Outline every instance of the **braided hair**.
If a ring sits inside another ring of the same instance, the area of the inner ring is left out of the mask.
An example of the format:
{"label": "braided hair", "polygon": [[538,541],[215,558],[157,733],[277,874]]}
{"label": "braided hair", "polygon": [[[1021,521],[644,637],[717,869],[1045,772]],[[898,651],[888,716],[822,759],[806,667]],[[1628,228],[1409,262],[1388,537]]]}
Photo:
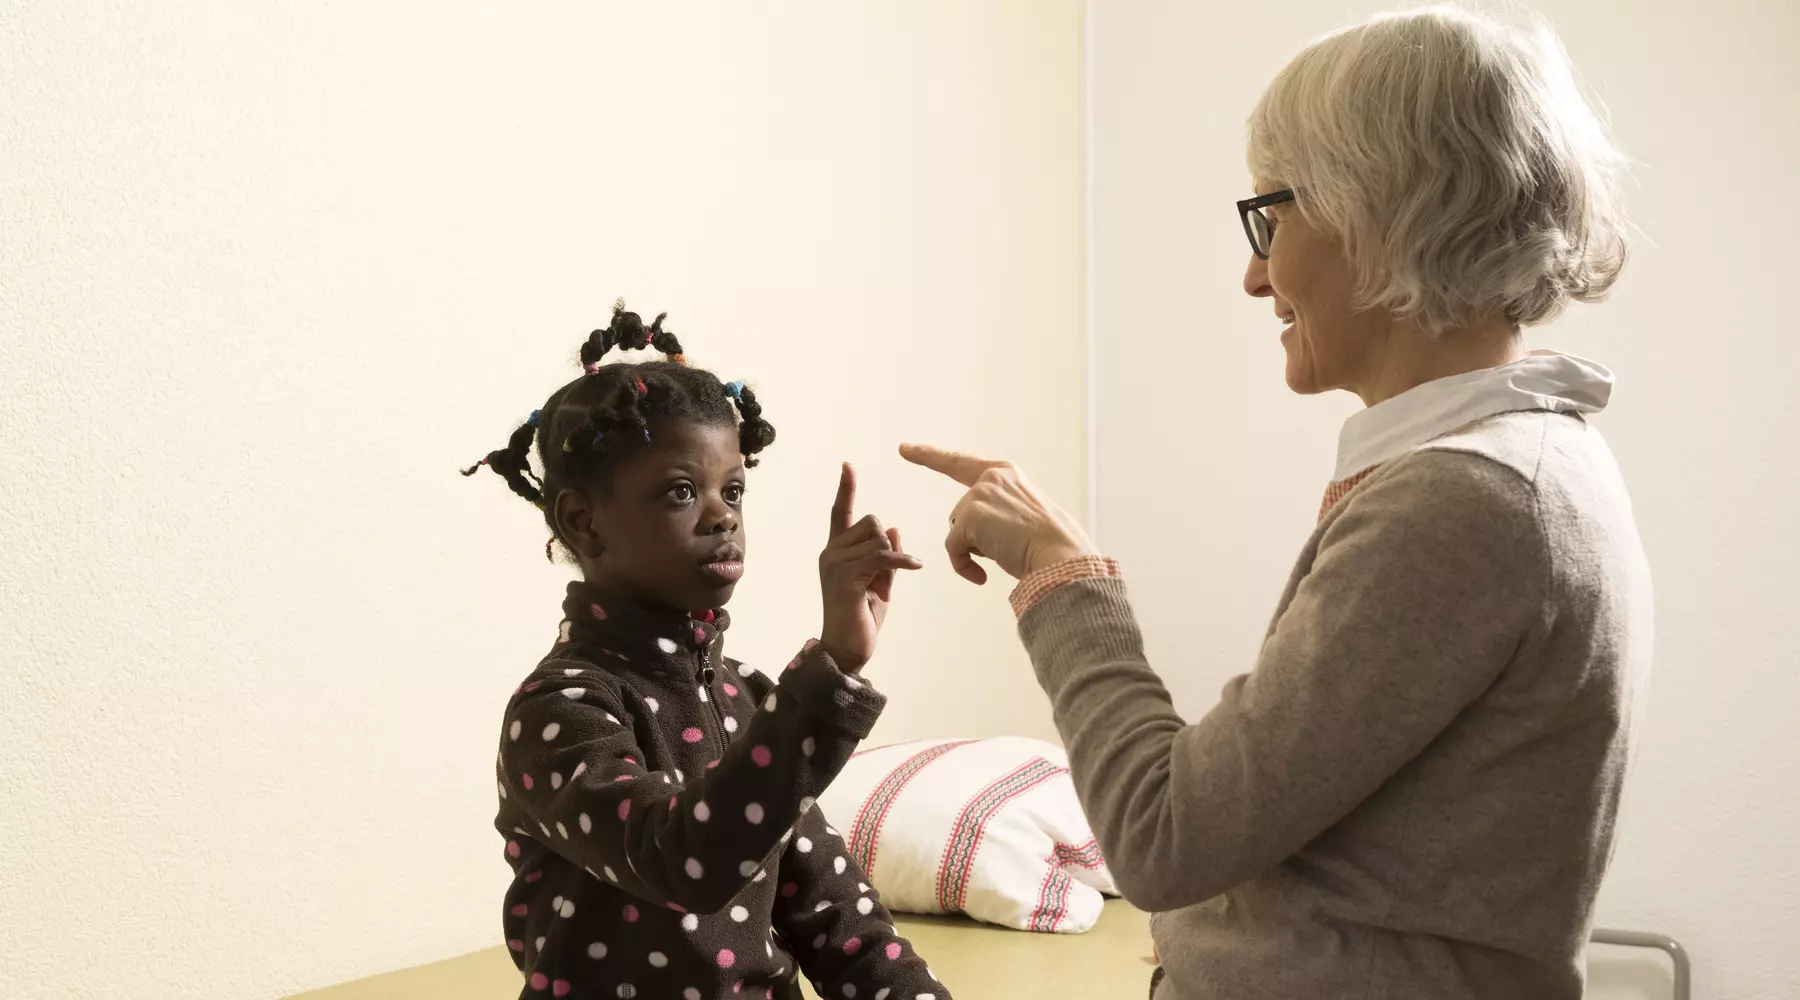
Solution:
{"label": "braided hair", "polygon": [[[764,417],[755,393],[741,382],[723,383],[710,372],[687,365],[678,338],[662,326],[666,312],[647,325],[619,299],[607,328],[594,330],[579,349],[584,374],[561,387],[509,437],[507,444],[461,472],[470,477],[484,465],[502,476],[512,491],[540,508],[553,536],[546,546],[546,556],[560,536],[555,518],[554,499],[564,487],[607,489],[611,472],[620,461],[649,447],[655,426],[679,423],[737,427],[740,451],[748,468],[758,465],[757,455],[775,441],[775,429]],[[629,350],[653,349],[665,355],[666,361],[600,363],[612,349]],[[532,472],[530,456],[535,440],[542,477]]]}

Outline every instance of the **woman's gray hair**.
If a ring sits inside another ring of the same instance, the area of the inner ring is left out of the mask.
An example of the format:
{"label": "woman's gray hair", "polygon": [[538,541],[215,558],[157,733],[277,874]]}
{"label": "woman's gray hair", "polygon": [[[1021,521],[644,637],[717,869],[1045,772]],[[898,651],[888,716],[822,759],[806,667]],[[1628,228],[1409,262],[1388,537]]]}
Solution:
{"label": "woman's gray hair", "polygon": [[1341,239],[1357,278],[1359,303],[1411,319],[1433,336],[1474,322],[1501,319],[1525,326],[1556,316],[1568,300],[1596,301],[1610,289],[1626,259],[1625,220],[1619,188],[1625,161],[1580,90],[1561,41],[1542,21],[1517,29],[1457,8],[1440,6],[1381,16],[1322,38],[1296,56],[1267,89],[1249,120],[1248,165],[1257,181],[1294,189],[1303,216]]}

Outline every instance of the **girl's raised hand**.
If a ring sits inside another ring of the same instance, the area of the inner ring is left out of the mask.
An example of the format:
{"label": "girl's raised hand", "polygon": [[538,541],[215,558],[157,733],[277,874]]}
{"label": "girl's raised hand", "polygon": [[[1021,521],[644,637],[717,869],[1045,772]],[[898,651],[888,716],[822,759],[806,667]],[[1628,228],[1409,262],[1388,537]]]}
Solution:
{"label": "girl's raised hand", "polygon": [[885,529],[872,514],[853,521],[856,487],[854,469],[847,463],[843,464],[836,499],[831,511],[829,539],[819,558],[824,615],[819,642],[843,671],[857,671],[871,659],[887,609],[896,570],[918,570],[923,563],[902,550],[898,529]]}

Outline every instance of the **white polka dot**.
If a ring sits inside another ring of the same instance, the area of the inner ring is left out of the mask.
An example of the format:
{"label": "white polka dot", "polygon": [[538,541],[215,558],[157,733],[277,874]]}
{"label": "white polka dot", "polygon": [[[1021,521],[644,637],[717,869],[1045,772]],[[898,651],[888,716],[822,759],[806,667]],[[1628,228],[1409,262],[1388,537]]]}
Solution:
{"label": "white polka dot", "polygon": [[811,796],[805,796],[800,800],[799,807],[802,814],[810,811],[816,803],[816,799]]}
{"label": "white polka dot", "polygon": [[497,780],[497,790],[500,798],[505,800],[508,796],[504,783]]}
{"label": "white polka dot", "polygon": [[834,837],[841,837],[841,834],[834,827],[827,825],[826,829],[827,833]]}
{"label": "white polka dot", "polygon": [[685,870],[689,878],[697,880],[702,878],[703,874],[703,868],[700,862],[696,859],[691,857],[686,861]]}
{"label": "white polka dot", "polygon": [[792,838],[794,834],[794,830],[791,826],[783,835],[780,840],[781,845],[785,846]]}
{"label": "white polka dot", "polygon": [[633,984],[627,983],[623,983],[617,987],[616,994],[621,1000],[631,1000],[637,996],[637,989]]}
{"label": "white polka dot", "polygon": [[858,690],[864,685],[860,681],[853,677],[845,676],[844,681],[845,687],[850,690]]}
{"label": "white polka dot", "polygon": [[796,841],[796,845],[799,851],[803,854],[811,852],[813,846],[812,842],[809,838],[802,836]]}
{"label": "white polka dot", "polygon": [[608,952],[607,946],[601,942],[594,942],[588,946],[587,953],[590,958],[596,960],[601,960],[605,958]]}
{"label": "white polka dot", "polygon": [[922,993],[917,995],[916,1000],[936,1000],[935,995]]}
{"label": "white polka dot", "polygon": [[551,722],[542,730],[542,737],[545,742],[553,741],[560,732],[560,724],[556,722]]}
{"label": "white polka dot", "polygon": [[698,989],[690,987],[683,991],[683,1000],[702,1000],[702,995]]}
{"label": "white polka dot", "polygon": [[773,954],[773,947],[772,942],[765,941],[766,956],[772,958]]}
{"label": "white polka dot", "polygon": [[873,901],[865,896],[860,898],[857,903],[857,909],[859,913],[866,916],[870,914],[873,908]]}
{"label": "white polka dot", "polygon": [[540,821],[540,828],[542,831],[545,838],[548,838],[551,834],[551,830]]}
{"label": "white polka dot", "polygon": [[552,773],[551,778],[551,787],[554,789],[560,789],[563,782],[563,779],[560,773]]}
{"label": "white polka dot", "polygon": [[573,781],[580,777],[586,770],[586,764],[584,762],[577,765],[577,766],[571,774],[569,780]]}
{"label": "white polka dot", "polygon": [[560,821],[556,823],[556,828],[560,836],[564,839],[568,839],[568,832],[566,826]]}
{"label": "white polka dot", "polygon": [[565,919],[572,918],[576,912],[575,903],[571,900],[564,900],[558,912],[561,917]]}
{"label": "white polka dot", "polygon": [[759,868],[759,863],[752,860],[746,860],[739,865],[740,876],[749,877],[755,873]]}
{"label": "white polka dot", "polygon": [[754,668],[747,664],[740,664],[737,669],[740,676],[746,678],[751,677],[755,672]]}
{"label": "white polka dot", "polygon": [[854,985],[850,984],[845,984],[842,988],[842,995],[851,1000],[856,996],[856,990]]}
{"label": "white polka dot", "polygon": [[591,834],[592,830],[592,821],[590,815],[582,812],[578,817],[578,825],[584,834]]}
{"label": "white polka dot", "polygon": [[576,667],[572,667],[570,668],[565,668],[563,672],[565,676],[571,677],[576,676],[582,673],[582,668]]}
{"label": "white polka dot", "polygon": [[676,652],[678,648],[677,644],[673,641],[667,638],[658,638],[657,643],[658,647],[665,653],[672,654]]}
{"label": "white polka dot", "polygon": [[759,883],[766,879],[768,874],[767,869],[763,870],[759,870],[752,881]]}
{"label": "white polka dot", "polygon": [[658,700],[653,698],[645,698],[645,703],[653,714],[658,713],[660,708]]}
{"label": "white polka dot", "polygon": [[813,949],[817,950],[823,948],[827,938],[825,934],[818,934],[813,940],[812,945]]}
{"label": "white polka dot", "polygon": [[693,814],[696,821],[704,823],[710,819],[710,807],[703,801],[694,806]]}
{"label": "white polka dot", "polygon": [[698,696],[701,703],[707,703],[709,700],[707,689],[703,686],[697,688]]}
{"label": "white polka dot", "polygon": [[739,727],[736,719],[732,717],[727,717],[724,721],[724,727],[727,732],[735,733]]}
{"label": "white polka dot", "polygon": [[884,987],[875,994],[875,1000],[887,1000],[888,997],[892,989]]}
{"label": "white polka dot", "polygon": [[522,732],[522,721],[514,719],[509,729],[509,737],[512,741],[516,741],[520,739]]}
{"label": "white polka dot", "polygon": [[822,901],[816,905],[814,912],[822,912],[830,908],[831,904],[827,901]]}
{"label": "white polka dot", "polygon": [[587,689],[578,687],[564,688],[561,693],[567,698],[571,700],[580,700],[585,694]]}
{"label": "white polka dot", "polygon": [[614,725],[621,725],[618,719],[612,713],[603,713],[608,722]]}
{"label": "white polka dot", "polygon": [[843,874],[847,866],[847,861],[845,857],[841,856],[834,859],[833,865],[835,873],[839,874]]}
{"label": "white polka dot", "polygon": [[807,737],[802,741],[801,748],[804,755],[810,757],[816,752],[816,740],[811,737]]}
{"label": "white polka dot", "polygon": [[746,806],[745,813],[746,818],[752,825],[759,825],[763,822],[765,815],[763,807],[758,803],[752,802]]}
{"label": "white polka dot", "polygon": [[688,914],[681,919],[680,925],[685,931],[692,932],[698,929],[699,923],[698,915]]}
{"label": "white polka dot", "polygon": [[547,938],[540,936],[535,941],[535,949],[541,953]]}
{"label": "white polka dot", "polygon": [[730,917],[735,922],[741,923],[746,921],[749,916],[748,910],[742,906],[733,906],[730,911]]}
{"label": "white polka dot", "polygon": [[603,872],[608,880],[616,883],[618,879],[614,870],[609,867],[611,866],[603,866]]}
{"label": "white polka dot", "polygon": [[674,770],[675,781],[685,783],[685,778],[682,771],[678,768]]}
{"label": "white polka dot", "polygon": [[867,893],[870,888],[866,883],[858,882],[858,891],[861,893]]}
{"label": "white polka dot", "polygon": [[775,693],[771,692],[765,700],[762,707],[764,711],[771,712],[776,712],[778,705],[778,699]]}
{"label": "white polka dot", "polygon": [[647,960],[652,967],[659,968],[665,968],[668,964],[668,958],[661,952],[653,951],[647,956]]}

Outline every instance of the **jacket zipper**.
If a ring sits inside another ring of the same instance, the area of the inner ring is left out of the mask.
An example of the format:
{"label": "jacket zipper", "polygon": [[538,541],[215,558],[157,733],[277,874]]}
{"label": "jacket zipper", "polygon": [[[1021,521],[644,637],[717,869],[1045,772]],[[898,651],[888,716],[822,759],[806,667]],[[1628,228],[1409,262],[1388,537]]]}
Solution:
{"label": "jacket zipper", "polygon": [[706,699],[712,707],[715,723],[715,730],[719,743],[719,756],[723,757],[729,745],[729,738],[724,723],[724,715],[718,704],[717,692],[713,688],[715,672],[710,660],[710,649],[702,649],[701,654],[701,681],[707,693]]}

